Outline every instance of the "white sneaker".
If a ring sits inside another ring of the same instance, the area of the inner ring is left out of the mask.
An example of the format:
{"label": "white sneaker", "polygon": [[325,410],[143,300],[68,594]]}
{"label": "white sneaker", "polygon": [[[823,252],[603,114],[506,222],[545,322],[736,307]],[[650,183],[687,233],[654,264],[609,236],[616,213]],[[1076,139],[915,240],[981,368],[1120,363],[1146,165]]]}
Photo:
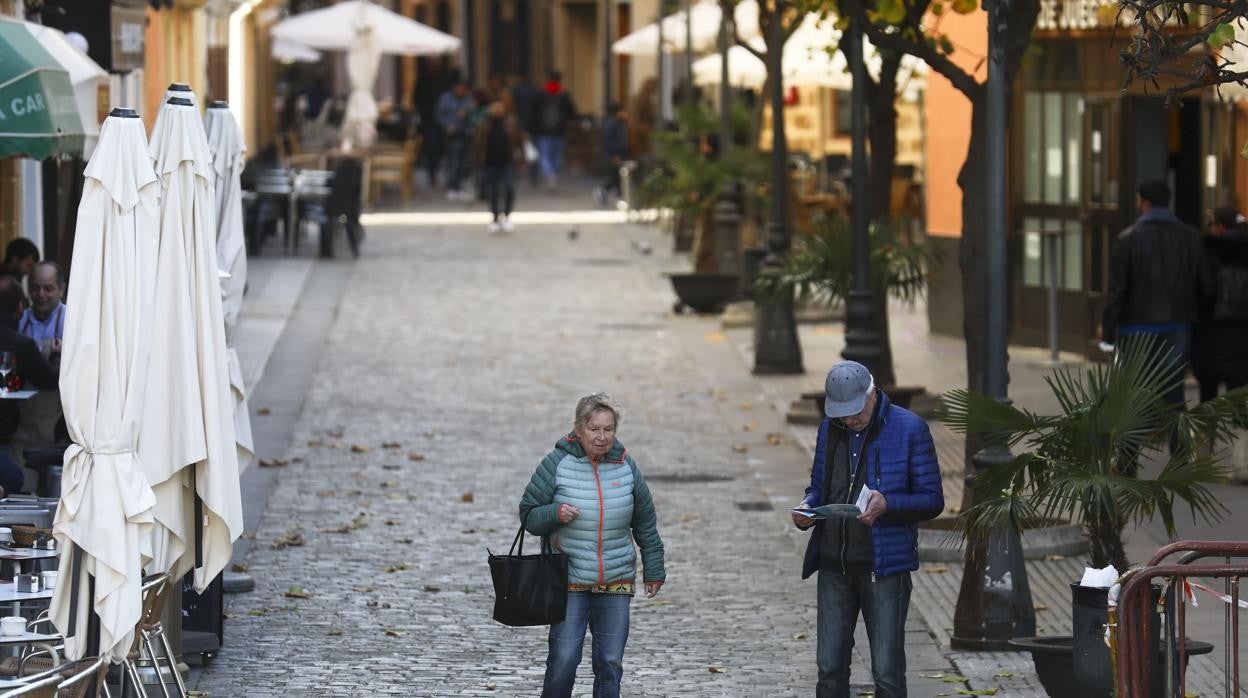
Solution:
{"label": "white sneaker", "polygon": [[498,221],[495,221],[490,223],[488,227],[488,231],[490,235],[497,235],[502,229]]}
{"label": "white sneaker", "polygon": [[502,228],[503,232],[510,233],[514,231],[514,224],[511,222],[509,217],[504,217],[502,220]]}

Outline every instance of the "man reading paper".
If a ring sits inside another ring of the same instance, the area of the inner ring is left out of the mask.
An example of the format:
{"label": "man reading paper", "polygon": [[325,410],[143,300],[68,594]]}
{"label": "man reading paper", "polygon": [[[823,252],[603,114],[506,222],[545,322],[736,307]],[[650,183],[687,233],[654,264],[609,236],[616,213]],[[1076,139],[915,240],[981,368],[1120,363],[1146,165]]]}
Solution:
{"label": "man reading paper", "polygon": [[854,361],[842,361],[831,368],[825,382],[825,417],[820,426],[812,467],[811,482],[798,509],[810,509],[829,504],[855,504],[866,493],[865,506],[856,518],[836,517],[813,519],[796,511],[791,514],[795,525],[802,530],[814,529],[804,558],[803,580],[818,571],[817,632],[818,698],[850,698],[850,666],[855,628],[860,612],[867,628],[876,698],[901,698],[906,696],[904,637],[911,587],[910,572],[918,568],[916,523],[939,515],[944,507],[941,477],[929,428],[917,415],[890,403],[886,394],[875,386],[868,369]]}

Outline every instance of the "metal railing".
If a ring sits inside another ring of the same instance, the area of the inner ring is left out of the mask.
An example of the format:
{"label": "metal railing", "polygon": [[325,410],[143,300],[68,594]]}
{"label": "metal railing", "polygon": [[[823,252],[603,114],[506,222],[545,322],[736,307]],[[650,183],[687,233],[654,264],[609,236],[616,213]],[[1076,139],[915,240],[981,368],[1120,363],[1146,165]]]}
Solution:
{"label": "metal railing", "polygon": [[[1164,663],[1163,696],[1185,696],[1188,653],[1186,638],[1186,599],[1189,578],[1224,579],[1226,605],[1223,637],[1224,697],[1238,698],[1241,689],[1239,666],[1239,633],[1240,579],[1248,574],[1248,541],[1181,541],[1162,547],[1144,567],[1125,575],[1117,607],[1117,649],[1115,658],[1116,696],[1149,696],[1151,692],[1152,663],[1157,661],[1156,649],[1151,642],[1154,608],[1159,604],[1162,613],[1161,649]],[[1153,580],[1161,580],[1163,585],[1160,604],[1154,599]],[[1207,559],[1221,559],[1220,563],[1194,564]],[[1169,558],[1179,554],[1178,561],[1162,564]]]}

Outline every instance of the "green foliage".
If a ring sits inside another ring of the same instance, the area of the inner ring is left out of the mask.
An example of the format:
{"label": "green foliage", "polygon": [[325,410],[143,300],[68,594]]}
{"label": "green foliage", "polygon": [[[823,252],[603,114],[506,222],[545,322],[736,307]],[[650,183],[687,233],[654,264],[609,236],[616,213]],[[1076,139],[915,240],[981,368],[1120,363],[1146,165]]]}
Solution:
{"label": "green foliage", "polygon": [[[812,236],[798,239],[781,269],[761,273],[755,284],[755,291],[767,297],[795,292],[799,298],[832,304],[846,300],[851,289],[852,229],[843,216],[820,219]],[[870,251],[870,266],[873,288],[884,288],[895,297],[908,302],[916,300],[926,289],[928,269],[940,262],[940,249],[927,239],[905,240],[899,237],[893,224],[873,223],[869,229]]]}
{"label": "green foliage", "polygon": [[1216,49],[1231,45],[1235,42],[1236,34],[1234,25],[1227,23],[1220,23],[1214,28],[1206,39],[1206,43],[1211,47]]}
{"label": "green foliage", "polygon": [[[973,482],[975,505],[962,514],[961,525],[970,536],[985,536],[1004,525],[1017,526],[1029,520],[1060,518],[1082,523],[1088,531],[1095,566],[1112,563],[1125,571],[1126,561],[1122,541],[1123,524],[1160,516],[1170,536],[1175,534],[1174,506],[1179,500],[1188,505],[1194,519],[1218,520],[1226,510],[1206,485],[1225,480],[1226,470],[1210,455],[1231,441],[1233,428],[1248,423],[1248,387],[1237,390],[1183,412],[1174,410],[1162,399],[1167,388],[1183,378],[1184,368],[1170,360],[1165,344],[1148,334],[1123,338],[1112,361],[1085,369],[1062,369],[1045,379],[1061,408],[1057,415],[1038,415],[972,391],[954,390],[944,396],[937,416],[957,431],[984,435],[989,442],[1021,449],[1022,453],[1009,462],[978,473]],[[1154,478],[1140,477],[1137,472],[1141,457],[1150,453],[1163,454],[1173,433],[1178,447]]]}
{"label": "green foliage", "polygon": [[[704,151],[704,145],[710,137],[718,133],[719,123],[718,113],[701,103],[681,107],[677,113],[677,129],[673,131],[655,131],[652,137],[653,149],[661,166],[652,171],[642,182],[642,193],[649,205],[671,209],[696,218],[713,205],[719,192],[731,181],[745,182],[747,191],[756,194],[769,177],[767,160],[754,149],[741,147],[731,148],[726,158],[710,158]],[[733,111],[734,130],[738,133],[749,132],[751,116],[747,108],[739,105]]]}

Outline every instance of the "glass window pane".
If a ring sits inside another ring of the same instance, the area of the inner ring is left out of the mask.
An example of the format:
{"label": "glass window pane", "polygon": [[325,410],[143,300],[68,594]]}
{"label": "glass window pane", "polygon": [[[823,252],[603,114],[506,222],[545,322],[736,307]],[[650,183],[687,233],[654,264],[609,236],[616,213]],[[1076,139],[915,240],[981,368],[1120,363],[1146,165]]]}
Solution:
{"label": "glass window pane", "polygon": [[1024,174],[1024,202],[1029,203],[1042,203],[1043,143],[1041,108],[1042,94],[1033,92],[1024,94],[1024,108],[1023,112],[1024,128],[1023,160]]}
{"label": "glass window pane", "polygon": [[1071,291],[1081,291],[1083,287],[1082,278],[1083,266],[1082,262],[1083,246],[1082,226],[1078,220],[1067,220],[1065,227],[1062,243],[1062,288]]}
{"label": "glass window pane", "polygon": [[1042,237],[1039,232],[1040,228],[1040,218],[1025,218],[1024,223],[1023,248],[1023,285],[1028,286],[1039,286],[1042,282],[1041,270],[1042,254]]}
{"label": "glass window pane", "polygon": [[1064,145],[1062,141],[1063,119],[1063,95],[1059,93],[1045,93],[1043,103],[1044,125],[1044,191],[1043,202],[1050,204],[1061,204],[1063,200]]}
{"label": "glass window pane", "polygon": [[1083,152],[1083,117],[1084,103],[1080,94],[1068,93],[1065,98],[1066,181],[1067,185],[1066,203],[1070,205],[1080,205],[1082,201],[1083,182],[1081,165]]}

